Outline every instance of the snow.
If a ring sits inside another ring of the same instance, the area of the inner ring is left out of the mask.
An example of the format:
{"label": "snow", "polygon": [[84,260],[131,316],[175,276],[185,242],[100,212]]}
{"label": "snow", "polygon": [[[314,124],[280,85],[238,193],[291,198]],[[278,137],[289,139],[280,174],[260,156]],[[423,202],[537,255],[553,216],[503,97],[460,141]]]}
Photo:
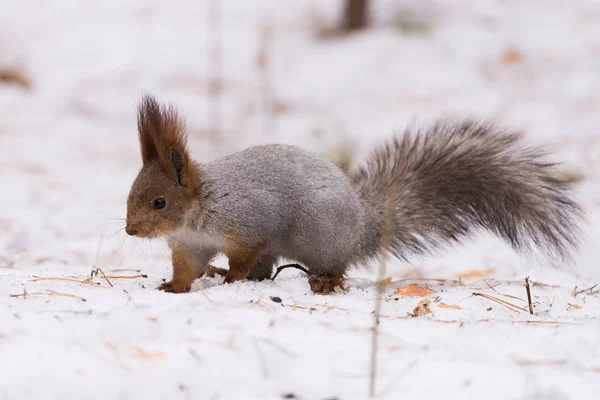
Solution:
{"label": "snow", "polygon": [[[32,80],[32,90],[0,84],[0,183],[3,205],[0,212],[0,399],[116,398],[280,399],[292,394],[301,399],[368,398],[376,269],[352,271],[347,293],[314,297],[301,273],[285,270],[274,282],[222,284],[222,277],[202,278],[188,295],[172,295],[153,290],[165,278],[170,278],[169,256],[164,243],[129,239],[122,231],[126,195],[140,165],[135,128],[135,105],[144,90],[177,105],[188,121],[192,154],[201,161],[257,143],[293,143],[323,153],[340,140],[356,142],[358,161],[372,145],[412,123],[442,116],[481,116],[526,130],[530,141],[548,146],[567,167],[585,173],[576,195],[587,211],[586,239],[574,265],[556,267],[517,255],[498,239],[483,235],[434,257],[417,259],[410,265],[389,260],[387,276],[393,277],[382,304],[376,390],[380,398],[422,398],[559,399],[600,397],[600,295],[572,292],[600,283],[596,240],[600,237],[598,116],[600,109],[600,5],[593,1],[435,1],[379,0],[374,9],[374,27],[346,38],[318,38],[317,27],[336,23],[340,1],[222,1],[223,74],[222,143],[212,140],[207,132],[211,104],[206,94],[211,71],[206,1],[106,1],[102,2],[2,0],[0,20],[0,68],[22,68]],[[431,288],[431,315],[406,317],[422,298],[393,296],[393,291],[412,282]],[[526,308],[523,279],[548,285],[531,287],[536,315],[514,311],[472,292],[485,293]],[[272,30],[264,92],[256,60],[264,26]],[[34,281],[34,276],[86,279],[96,267],[113,276],[147,274],[147,278],[111,279],[112,287],[99,275],[89,283],[50,280]],[[397,11],[433,25],[424,32],[400,31]],[[264,96],[284,105],[276,115],[263,112]],[[454,280],[461,272],[490,270],[490,276]],[[517,48],[519,62],[504,63],[503,53]],[[442,302],[461,309],[439,307]]]}

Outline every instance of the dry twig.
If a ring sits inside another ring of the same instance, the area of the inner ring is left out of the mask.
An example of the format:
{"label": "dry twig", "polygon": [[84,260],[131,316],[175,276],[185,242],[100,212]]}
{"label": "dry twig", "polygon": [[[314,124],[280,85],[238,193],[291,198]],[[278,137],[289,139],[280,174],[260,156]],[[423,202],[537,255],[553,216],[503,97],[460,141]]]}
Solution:
{"label": "dry twig", "polygon": [[527,295],[529,311],[532,316],[533,314],[533,308],[531,298],[530,287],[529,283],[529,279],[527,276],[525,279],[525,286]]}
{"label": "dry twig", "polygon": [[518,306],[506,301],[490,295],[484,293],[474,292],[471,294],[474,296],[480,296],[486,298],[504,306],[514,312],[519,313],[519,310],[523,311],[527,311],[525,308]]}
{"label": "dry twig", "polygon": [[101,273],[104,278],[110,287],[113,287],[113,285],[102,270],[101,268],[92,269],[92,270],[90,274],[90,280],[91,280],[100,273]]}
{"label": "dry twig", "polygon": [[386,211],[380,249],[380,264],[377,282],[377,297],[375,301],[374,319],[372,331],[371,356],[371,363],[369,387],[369,394],[371,398],[375,398],[376,390],[377,361],[380,315],[383,295],[385,287],[385,283],[384,279],[386,275],[386,259],[391,242],[393,213],[395,208],[394,204],[398,185],[397,182],[393,182],[389,189],[386,205]]}

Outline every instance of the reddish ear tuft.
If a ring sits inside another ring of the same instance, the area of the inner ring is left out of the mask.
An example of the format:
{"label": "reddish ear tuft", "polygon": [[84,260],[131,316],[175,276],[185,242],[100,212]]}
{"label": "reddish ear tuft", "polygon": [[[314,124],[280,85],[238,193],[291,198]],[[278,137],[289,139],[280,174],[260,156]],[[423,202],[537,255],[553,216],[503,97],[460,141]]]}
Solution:
{"label": "reddish ear tuft", "polygon": [[[138,130],[143,163],[146,163],[151,160],[158,158],[165,171],[176,173],[180,183],[184,182],[184,186],[195,186],[196,171],[188,155],[186,147],[187,137],[184,123],[173,106],[163,107],[150,95],[144,95],[138,109]],[[173,164],[173,154],[180,154],[177,165]]]}
{"label": "reddish ear tuft", "polygon": [[161,114],[160,107],[156,101],[152,96],[145,95],[140,103],[138,107],[138,115],[137,119],[138,131],[142,160],[144,164],[158,157],[157,150],[154,141],[152,131],[160,128],[160,123],[161,119],[160,112]]}

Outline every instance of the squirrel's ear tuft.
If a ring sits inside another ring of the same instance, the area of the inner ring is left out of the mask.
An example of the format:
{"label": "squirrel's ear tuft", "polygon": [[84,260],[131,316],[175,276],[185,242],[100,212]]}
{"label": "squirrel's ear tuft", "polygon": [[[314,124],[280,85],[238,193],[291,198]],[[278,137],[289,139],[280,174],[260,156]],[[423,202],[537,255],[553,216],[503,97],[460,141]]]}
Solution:
{"label": "squirrel's ear tuft", "polygon": [[138,128],[143,159],[144,163],[154,158],[158,158],[165,171],[176,175],[178,184],[187,187],[194,187],[196,174],[195,168],[190,161],[187,151],[187,136],[185,130],[185,124],[173,106],[161,106],[151,95],[145,95],[140,104],[138,115]]}
{"label": "squirrel's ear tuft", "polygon": [[155,132],[160,129],[161,117],[161,112],[160,107],[154,98],[149,95],[144,95],[138,107],[137,120],[139,141],[143,164],[145,164],[149,161],[158,157],[158,152],[154,140]]}

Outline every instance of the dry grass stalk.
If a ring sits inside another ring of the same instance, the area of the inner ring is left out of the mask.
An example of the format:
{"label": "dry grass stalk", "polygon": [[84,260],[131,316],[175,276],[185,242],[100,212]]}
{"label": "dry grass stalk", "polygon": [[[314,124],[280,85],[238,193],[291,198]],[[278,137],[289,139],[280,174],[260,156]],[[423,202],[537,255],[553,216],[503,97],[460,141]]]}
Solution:
{"label": "dry grass stalk", "polygon": [[58,296],[74,298],[78,299],[85,302],[88,300],[85,298],[71,294],[58,292],[53,290],[48,289],[44,292],[27,292],[25,288],[23,292],[24,293],[16,294],[11,294],[10,297],[16,298],[21,297],[26,298],[29,296],[36,296],[43,295]]}
{"label": "dry grass stalk", "polygon": [[389,189],[386,207],[386,211],[380,249],[380,261],[377,282],[377,297],[375,301],[374,320],[372,330],[371,357],[371,363],[369,389],[369,394],[371,398],[375,398],[376,387],[378,343],[380,318],[380,314],[382,302],[381,299],[383,296],[385,288],[385,283],[384,279],[386,275],[386,260],[391,242],[392,230],[392,224],[395,206],[395,201],[398,183],[393,181]]}
{"label": "dry grass stalk", "polygon": [[126,275],[122,276],[116,275],[106,275],[105,277],[109,279],[131,279],[146,278],[149,276],[145,274],[139,274],[137,275]]}
{"label": "dry grass stalk", "polygon": [[504,306],[514,312],[518,313],[521,311],[528,311],[524,308],[516,305],[501,299],[484,293],[475,292],[471,294],[474,296],[480,296],[493,301]]}
{"label": "dry grass stalk", "polygon": [[206,288],[202,285],[196,282],[192,283],[198,288],[207,299],[208,301],[213,302],[213,300],[208,296]]}
{"label": "dry grass stalk", "polygon": [[132,359],[133,358],[140,359],[149,359],[160,358],[165,356],[164,352],[149,352],[138,346],[135,346],[135,350],[133,354],[131,354]]}
{"label": "dry grass stalk", "polygon": [[208,57],[210,70],[209,75],[208,94],[209,98],[208,117],[209,135],[214,142],[221,137],[222,129],[222,112],[221,108],[222,78],[222,49],[221,26],[221,11],[220,0],[209,0],[209,8],[207,25],[208,29],[208,46],[209,52]]}
{"label": "dry grass stalk", "polygon": [[594,291],[594,289],[599,285],[597,284],[594,285],[586,289],[576,291],[577,287],[576,286],[573,292],[573,296],[575,297],[580,294],[585,293],[589,295],[598,293],[598,291]]}
{"label": "dry grass stalk", "polygon": [[91,280],[100,273],[106,281],[110,287],[113,287],[113,285],[104,272],[99,268],[92,269],[92,270],[90,274],[90,280]]}
{"label": "dry grass stalk", "polygon": [[233,336],[226,342],[220,341],[195,337],[189,337],[188,339],[193,342],[201,344],[205,344],[212,345],[220,347],[231,350],[237,351],[241,350],[234,344],[235,340],[235,336]]}
{"label": "dry grass stalk", "polygon": [[267,24],[264,24],[260,27],[258,53],[256,59],[256,64],[259,76],[259,93],[261,100],[264,119],[264,134],[275,134],[275,115],[277,111],[274,91],[273,82],[270,78],[270,57],[272,38],[272,27]]}
{"label": "dry grass stalk", "polygon": [[[33,279],[29,280],[30,282],[45,281],[61,281],[74,282],[86,285],[90,285],[91,283],[90,279],[88,278],[82,280],[73,278],[69,278],[49,277],[43,277],[35,275],[33,275]],[[99,284],[95,285],[99,287]]]}
{"label": "dry grass stalk", "polygon": [[567,359],[547,360],[534,360],[518,359],[514,359],[515,363],[521,366],[538,366],[542,365],[547,366],[559,365],[563,365],[567,363]]}
{"label": "dry grass stalk", "polygon": [[[71,278],[53,277],[44,277],[33,275],[33,279],[29,280],[29,282],[48,281],[59,281],[72,282],[81,284],[86,285],[90,285],[94,287],[101,287],[105,288],[114,287],[112,283],[109,279],[126,279],[147,278],[147,275],[143,274],[130,276],[106,275],[100,268],[96,268],[91,271],[90,278],[80,279],[69,277]],[[110,286],[103,286],[99,283],[92,282],[92,278],[100,273],[102,276],[109,285]]]}

